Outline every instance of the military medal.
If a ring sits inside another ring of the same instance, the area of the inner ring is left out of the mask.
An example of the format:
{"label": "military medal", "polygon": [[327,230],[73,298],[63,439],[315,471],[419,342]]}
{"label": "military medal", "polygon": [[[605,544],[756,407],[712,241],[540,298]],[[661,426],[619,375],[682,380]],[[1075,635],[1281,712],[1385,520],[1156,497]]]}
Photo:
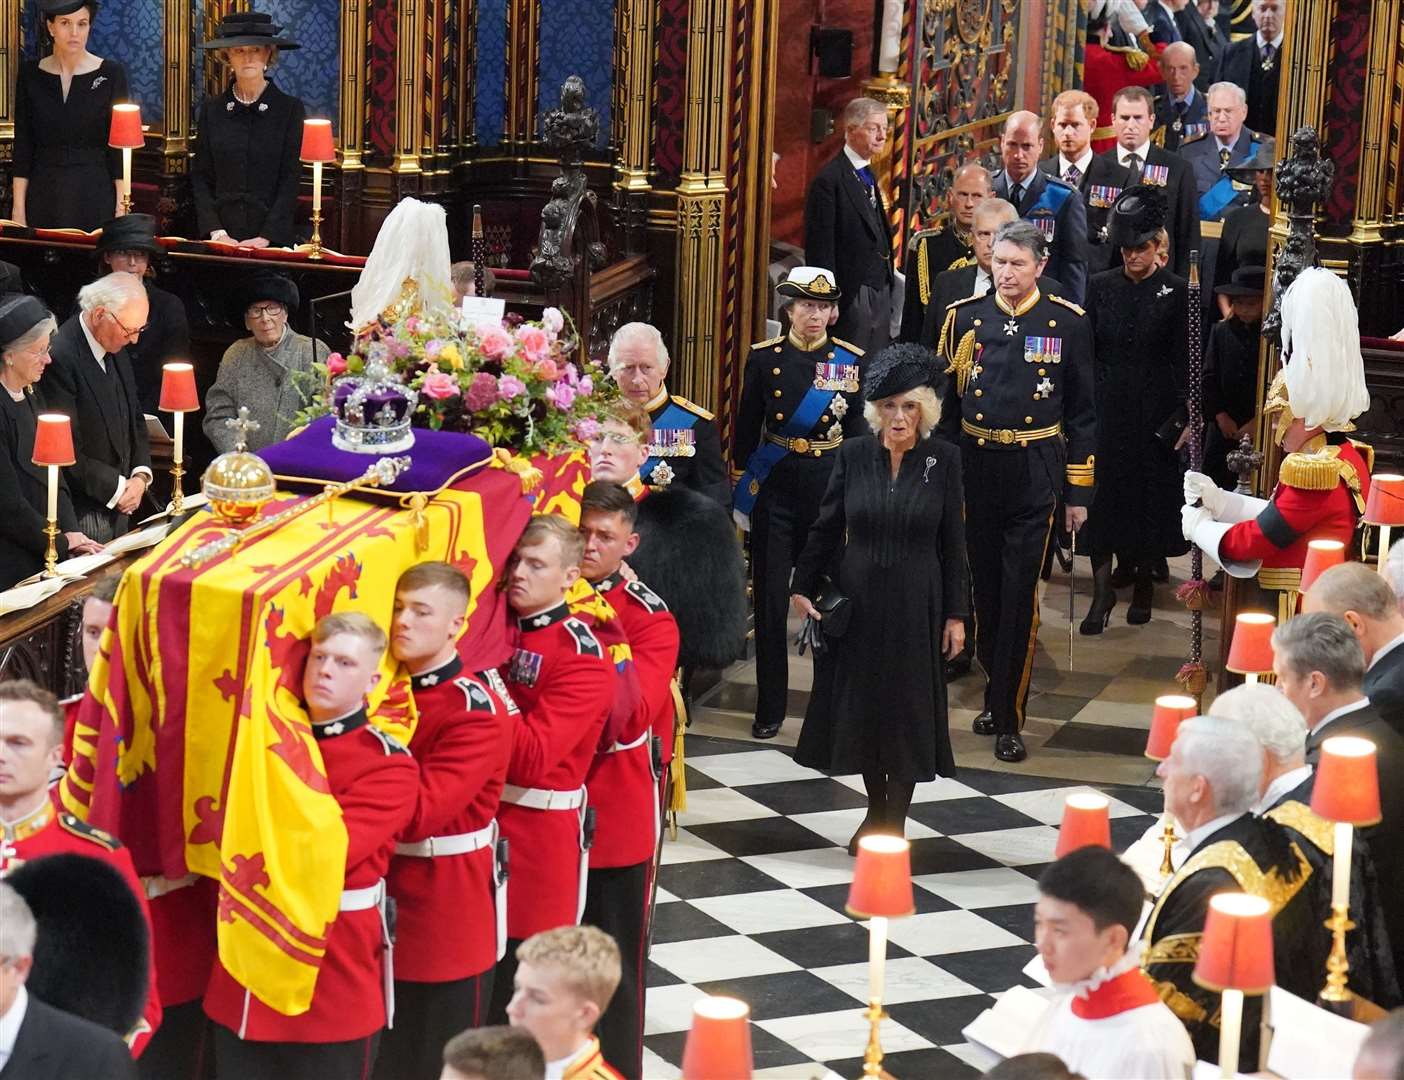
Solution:
{"label": "military medal", "polygon": [[1056,225],[1053,215],[1040,215],[1031,219],[1032,222],[1046,238],[1050,243],[1053,239]]}
{"label": "military medal", "polygon": [[817,390],[856,393],[860,388],[857,365],[820,362],[815,364],[815,376],[813,385]]}
{"label": "military medal", "polygon": [[1142,173],[1142,183],[1158,186],[1166,186],[1168,182],[1169,166],[1147,164]]}
{"label": "military medal", "polygon": [[1088,191],[1088,203],[1092,206],[1098,208],[1107,208],[1111,207],[1121,192],[1120,188],[1102,185],[1090,185]]}
{"label": "military medal", "polygon": [[675,477],[675,472],[666,461],[661,461],[655,466],[650,475],[649,479],[656,487],[667,487]]}
{"label": "military medal", "polygon": [[655,428],[653,433],[654,439],[648,446],[649,456],[654,457],[693,457],[696,453],[694,433],[690,428]]}
{"label": "military medal", "polygon": [[1171,125],[1172,129],[1176,132],[1181,132],[1183,125],[1181,119],[1177,117]]}
{"label": "military medal", "polygon": [[1173,288],[1167,284],[1164,284],[1156,294],[1157,298],[1161,298],[1170,295],[1174,292]]}
{"label": "military medal", "polygon": [[1014,336],[1018,331],[1018,324],[1014,318],[1010,317],[1006,322],[1004,326],[1003,331],[1006,336]]}
{"label": "military medal", "polygon": [[849,407],[847,399],[841,396],[836,396],[832,401],[829,407],[836,419],[842,419],[846,414]]}
{"label": "military medal", "polygon": [[1053,385],[1050,378],[1045,377],[1036,385],[1036,393],[1039,398],[1046,399],[1051,396],[1053,389]]}
{"label": "military medal", "polygon": [[512,656],[508,671],[508,680],[529,687],[534,686],[539,677],[543,661],[543,655],[523,649],[517,649]]}
{"label": "military medal", "polygon": [[1061,364],[1061,337],[1028,336],[1025,340],[1024,358],[1026,363],[1035,364],[1042,364],[1046,363]]}

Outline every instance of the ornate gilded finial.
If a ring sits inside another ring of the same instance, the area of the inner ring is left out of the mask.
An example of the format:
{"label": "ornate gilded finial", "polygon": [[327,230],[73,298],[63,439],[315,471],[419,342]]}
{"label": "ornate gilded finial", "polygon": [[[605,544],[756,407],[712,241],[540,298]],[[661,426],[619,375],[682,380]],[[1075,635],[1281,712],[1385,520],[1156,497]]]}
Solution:
{"label": "ornate gilded finial", "polygon": [[1254,449],[1251,436],[1245,433],[1241,437],[1239,446],[1226,454],[1226,463],[1229,469],[1237,475],[1238,481],[1235,491],[1241,494],[1252,494],[1251,478],[1262,464],[1263,455]]}
{"label": "ornate gilded finial", "polygon": [[260,429],[261,425],[258,421],[251,419],[248,406],[240,406],[236,417],[226,418],[224,425],[235,432],[236,437],[235,451],[246,451],[248,436]]}

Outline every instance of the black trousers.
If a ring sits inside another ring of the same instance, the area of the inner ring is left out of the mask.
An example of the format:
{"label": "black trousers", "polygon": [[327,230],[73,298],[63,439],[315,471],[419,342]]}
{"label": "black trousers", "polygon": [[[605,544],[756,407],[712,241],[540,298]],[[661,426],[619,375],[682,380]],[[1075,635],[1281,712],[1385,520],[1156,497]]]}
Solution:
{"label": "black trousers", "polygon": [[234,1032],[218,1024],[213,1024],[217,1080],[370,1080],[381,1035],[380,1031],[361,1039],[332,1043],[261,1042],[240,1039]]}
{"label": "black trousers", "polygon": [[479,975],[454,981],[430,983],[397,980],[394,985],[396,1007],[395,1026],[384,1031],[374,1070],[374,1080],[437,1080],[443,1069],[443,1048],[449,1040],[464,1030],[484,1026],[492,992],[494,972],[491,968]]}
{"label": "black trousers", "polygon": [[204,1012],[201,999],[197,998],[189,1002],[163,1007],[161,1024],[136,1062],[140,1080],[206,1080],[214,1076],[214,1058],[211,1034],[212,1025]]}
{"label": "black trousers", "polygon": [[1037,591],[1063,477],[1063,450],[1056,439],[1039,440],[1022,449],[987,449],[978,447],[970,436],[961,437],[966,501],[967,544],[975,606],[976,655],[988,678],[984,701],[1000,735],[1022,731],[1039,619]]}
{"label": "black trousers", "polygon": [[890,282],[880,287],[861,284],[833,328],[833,335],[863,350],[868,362],[892,340],[890,334],[894,285]]}
{"label": "black trousers", "polygon": [[507,937],[504,956],[493,969],[486,1023],[488,1025],[500,1025],[508,1023],[506,1010],[514,992],[514,979],[518,964],[516,957],[516,951],[524,939]]}
{"label": "black trousers", "polygon": [[776,465],[757,499],[752,515],[751,549],[756,662],[757,702],[754,719],[762,723],[782,723],[787,714],[788,670],[787,620],[792,572],[815,520],[832,468],[832,451],[821,458],[798,462],[790,455]]}
{"label": "black trousers", "polygon": [[628,867],[612,868],[591,868],[587,882],[587,897],[582,923],[597,927],[613,937],[621,952],[622,974],[619,986],[597,1027],[604,1058],[628,1080],[641,1080],[644,1019],[647,907],[651,861],[646,861]]}

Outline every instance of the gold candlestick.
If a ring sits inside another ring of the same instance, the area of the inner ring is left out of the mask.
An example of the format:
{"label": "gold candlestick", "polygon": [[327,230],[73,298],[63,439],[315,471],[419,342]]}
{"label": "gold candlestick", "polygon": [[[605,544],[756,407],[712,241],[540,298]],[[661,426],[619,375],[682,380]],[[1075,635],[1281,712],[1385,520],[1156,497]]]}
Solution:
{"label": "gold candlestick", "polygon": [[314,260],[321,260],[323,256],[323,248],[320,232],[320,225],[322,221],[321,205],[322,197],[322,161],[314,161],[313,166],[313,208],[311,217],[312,233],[308,258]]}
{"label": "gold candlestick", "polygon": [[44,577],[57,577],[56,565],[57,561],[57,549],[56,542],[60,531],[55,518],[49,518],[45,528],[45,533],[47,537],[47,547],[45,559],[45,568],[43,572]]}
{"label": "gold candlestick", "polygon": [[882,1007],[881,999],[873,996],[864,1014],[870,1023],[870,1033],[864,1056],[863,1077],[890,1077],[882,1067],[883,1053],[880,1043],[879,1031],[881,1022],[888,1017]]}
{"label": "gold candlestick", "polygon": [[1346,932],[1355,928],[1355,923],[1349,919],[1346,905],[1333,904],[1331,917],[1323,924],[1332,932],[1333,940],[1332,948],[1327,960],[1327,983],[1318,996],[1318,1003],[1324,1008],[1341,1015],[1349,1016],[1353,1008],[1353,994],[1347,986],[1347,975],[1349,968],[1345,944]]}
{"label": "gold candlestick", "polygon": [[1163,860],[1160,869],[1160,873],[1167,877],[1174,872],[1172,856],[1172,849],[1178,838],[1175,833],[1171,816],[1167,813],[1164,817],[1164,824],[1162,837],[1164,846]]}
{"label": "gold candlestick", "polygon": [[183,501],[182,480],[184,470],[178,458],[172,466],[171,473],[173,487],[171,507],[172,506],[172,517],[179,517],[183,512]]}

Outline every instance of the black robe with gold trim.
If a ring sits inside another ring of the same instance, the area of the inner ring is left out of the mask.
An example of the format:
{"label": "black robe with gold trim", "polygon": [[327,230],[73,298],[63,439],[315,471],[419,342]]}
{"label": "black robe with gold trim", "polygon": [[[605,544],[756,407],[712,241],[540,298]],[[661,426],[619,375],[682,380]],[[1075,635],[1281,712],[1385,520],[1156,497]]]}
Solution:
{"label": "black robe with gold trim", "polygon": [[[1276,983],[1283,988],[1312,1000],[1319,985],[1300,944],[1311,931],[1312,912],[1308,884],[1313,874],[1311,864],[1293,842],[1288,832],[1275,822],[1245,814],[1210,835],[1197,846],[1163,890],[1142,933],[1147,947],[1141,963],[1163,999],[1185,1025],[1200,1059],[1217,1061],[1220,1023],[1220,994],[1201,987],[1192,980],[1211,897],[1219,892],[1242,891],[1265,898],[1272,904]],[[1262,1007],[1260,996],[1245,999],[1239,1067],[1244,1073],[1257,1070]]]}

